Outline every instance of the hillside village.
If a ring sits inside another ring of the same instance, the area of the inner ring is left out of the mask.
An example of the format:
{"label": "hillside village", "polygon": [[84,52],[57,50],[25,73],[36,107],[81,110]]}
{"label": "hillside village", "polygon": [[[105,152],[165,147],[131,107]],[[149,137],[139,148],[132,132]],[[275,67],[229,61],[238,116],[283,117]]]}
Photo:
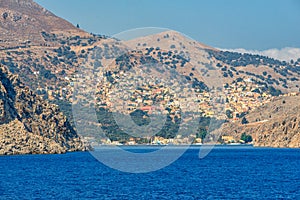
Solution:
{"label": "hillside village", "polygon": [[[289,62],[277,60],[263,56],[221,51],[189,39],[174,31],[168,31],[124,42],[116,38],[88,33],[47,11],[35,3],[31,1],[24,7],[23,3],[13,1],[8,5],[2,0],[0,22],[6,26],[1,27],[0,54],[0,63],[7,67],[11,73],[16,74],[25,85],[45,100],[58,105],[73,126],[72,104],[76,103],[73,98],[75,85],[79,83],[86,94],[95,93],[97,109],[103,109],[108,112],[119,112],[129,115],[141,110],[143,120],[147,121],[147,115],[156,113],[169,116],[169,130],[165,130],[152,138],[140,138],[115,136],[119,132],[110,127],[109,141],[99,141],[90,135],[83,135],[89,140],[104,144],[111,143],[135,144],[152,142],[157,143],[176,143],[181,144],[190,141],[201,143],[209,128],[209,118],[227,122],[247,123],[247,114],[273,101],[274,97],[298,96],[300,81],[300,59]],[[207,121],[197,131],[187,134],[188,136],[174,136],[173,132],[177,130],[179,125],[186,124],[188,120],[182,118],[182,112],[192,113]],[[232,141],[232,136],[227,134],[224,139],[226,143]],[[140,68],[150,63],[158,67]],[[90,70],[89,77],[82,73],[86,69]],[[117,99],[122,99],[125,103],[121,105]],[[91,78],[98,74],[96,82]],[[128,88],[125,96],[123,87]],[[86,101],[86,107],[93,103]],[[109,123],[99,123],[100,127]]]}
{"label": "hillside village", "polygon": [[[193,87],[194,95],[188,98],[190,90],[189,86],[183,87],[175,81],[171,83],[161,84],[146,84],[142,81],[137,79],[135,74],[128,72],[126,78],[129,82],[140,82],[141,88],[130,91],[131,96],[118,96],[123,98],[127,98],[126,114],[129,114],[135,110],[139,109],[147,113],[153,113],[153,103],[161,103],[160,113],[172,116],[174,122],[175,116],[180,119],[180,103],[183,99],[189,102],[194,102],[198,105],[194,107],[183,108],[189,112],[198,112],[201,117],[214,117],[225,120],[232,121],[236,121],[249,112],[271,101],[274,96],[266,89],[264,84],[260,84],[260,80],[256,77],[246,76],[237,78],[230,83],[224,83],[221,91],[223,99],[217,103],[212,102],[212,90],[207,90],[203,84],[200,88]],[[89,39],[80,37],[67,38],[63,36],[59,37],[55,35],[48,35],[44,33],[43,36],[47,38],[47,41],[59,41],[65,46],[71,46],[71,48],[67,47],[61,47],[47,50],[47,55],[42,57],[43,63],[49,63],[61,66],[54,71],[43,67],[43,64],[30,66],[40,67],[38,70],[34,68],[21,68],[25,73],[30,75],[26,78],[33,77],[38,77],[37,85],[30,85],[41,95],[45,98],[51,101],[72,102],[73,94],[73,88],[80,75],[76,70],[68,67],[68,65],[74,64],[78,66],[86,59],[88,55],[86,51],[91,51],[95,42],[105,39],[103,36],[93,36]],[[105,81],[99,84],[97,93],[100,101],[97,105],[106,109],[113,108],[117,111],[124,111],[124,107],[116,107],[111,100],[111,96],[122,92],[113,89],[113,81],[120,80],[122,76],[127,72],[123,69],[102,77]],[[163,53],[159,47],[153,48],[149,48],[145,47],[147,53],[139,52],[146,56],[153,56],[172,69],[187,67],[190,72],[183,76],[185,78],[193,84],[196,72],[189,66],[189,62],[178,56],[174,56],[174,52]],[[29,59],[33,54],[40,55],[34,52],[34,48],[28,46],[31,51],[24,52],[12,50],[7,52],[5,57],[1,59],[2,64],[10,66],[12,70],[17,72],[21,69],[11,61],[16,57],[24,57],[18,61],[26,64],[35,62]],[[152,139],[154,143],[167,144],[165,143],[183,144],[191,140],[180,137],[176,139],[172,138],[156,137]],[[104,45],[104,51],[100,58],[103,59],[113,52],[119,52],[115,46],[112,52],[109,45]],[[130,61],[130,65],[126,62],[122,64],[122,59],[115,62],[116,66],[134,67],[143,63]],[[202,143],[202,140],[198,138],[196,133],[192,133],[191,136],[196,143]],[[140,138],[130,138],[129,144],[137,144]],[[119,141],[102,141],[103,144],[111,144],[119,143]],[[101,62],[98,65],[98,73],[104,73]],[[176,91],[176,83],[178,87],[177,90],[181,87],[180,92]],[[161,72],[157,71],[153,73],[159,74]],[[90,141],[96,140],[88,137]],[[228,141],[234,141],[231,137]],[[170,89],[170,84],[174,90]],[[294,91],[293,95],[298,95]],[[176,95],[180,93],[180,97]]]}
{"label": "hillside village", "polygon": [[[198,107],[189,107],[185,108],[187,112],[192,112],[199,113],[201,117],[216,118],[234,122],[239,120],[245,116],[248,113],[272,101],[275,97],[265,92],[261,92],[262,86],[249,79],[241,79],[230,84],[224,84],[224,93],[226,98],[224,102],[219,102],[212,106],[211,95],[208,91],[203,91],[195,96],[190,100],[197,103]],[[131,96],[119,97],[126,102],[126,106],[123,105],[119,107],[108,99],[114,100],[116,98],[107,98],[107,100],[99,102],[98,105],[106,109],[112,108],[116,112],[124,112],[125,114],[129,114],[138,109],[146,113],[151,114],[156,112],[157,106],[152,105],[160,100],[161,106],[158,114],[171,115],[173,119],[176,117],[180,119],[180,103],[183,99],[178,98],[175,93],[172,94],[168,88],[165,88],[161,85],[156,86],[150,84],[135,90],[130,91]],[[197,133],[191,133],[189,136],[185,137],[178,135],[174,138],[167,138],[156,136],[142,140],[153,144],[165,145],[168,144],[189,144],[191,143],[200,144],[204,142]],[[135,145],[140,144],[142,138],[135,138],[131,137],[128,142],[122,143],[120,141],[103,140],[99,143],[108,145],[111,144],[115,145],[119,144]],[[244,143],[245,141],[238,140],[234,137],[230,135],[221,135],[221,143],[234,143],[239,142]],[[300,93],[288,93],[280,96],[298,96]],[[113,91],[117,93],[124,94],[123,91]],[[131,77],[129,76],[130,81],[133,81],[135,76]],[[93,142],[96,138],[89,138]],[[185,90],[180,91],[184,94]],[[184,97],[184,101],[188,100]],[[223,112],[221,114],[217,112]]]}

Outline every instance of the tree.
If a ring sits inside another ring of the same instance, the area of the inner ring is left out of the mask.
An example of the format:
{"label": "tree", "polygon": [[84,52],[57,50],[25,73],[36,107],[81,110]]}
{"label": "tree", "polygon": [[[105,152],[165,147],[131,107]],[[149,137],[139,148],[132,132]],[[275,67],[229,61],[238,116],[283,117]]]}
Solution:
{"label": "tree", "polygon": [[196,135],[197,138],[201,138],[202,142],[203,142],[203,141],[207,135],[207,129],[204,127],[200,127],[198,130],[197,134]]}
{"label": "tree", "polygon": [[260,89],[257,88],[252,91],[252,92],[256,93],[261,94],[261,93]]}
{"label": "tree", "polygon": [[269,93],[273,96],[278,96],[282,94],[282,91],[278,89],[276,89],[272,86],[269,86],[268,89]]}
{"label": "tree", "polygon": [[233,114],[231,110],[226,110],[226,115],[229,119],[233,118]]}
{"label": "tree", "polygon": [[244,133],[241,135],[241,140],[242,140],[246,143],[252,142],[253,140],[251,135],[246,135],[248,134]]}
{"label": "tree", "polygon": [[80,28],[80,25],[78,23],[76,27],[79,28]]}
{"label": "tree", "polygon": [[267,72],[265,70],[263,73],[264,76],[267,76]]}
{"label": "tree", "polygon": [[4,13],[2,14],[4,15],[2,15],[5,20],[7,19],[8,15],[8,13],[6,12]]}
{"label": "tree", "polygon": [[247,117],[243,117],[242,120],[242,122],[240,123],[244,124],[248,124],[249,123],[247,119],[245,118]]}
{"label": "tree", "polygon": [[243,80],[244,79],[240,77],[236,79],[236,82],[242,82]]}

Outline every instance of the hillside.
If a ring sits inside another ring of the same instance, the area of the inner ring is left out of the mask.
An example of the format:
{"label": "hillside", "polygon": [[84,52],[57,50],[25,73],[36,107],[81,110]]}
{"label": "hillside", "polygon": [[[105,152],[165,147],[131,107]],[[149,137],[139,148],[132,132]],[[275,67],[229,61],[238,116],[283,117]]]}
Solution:
{"label": "hillside", "polygon": [[[231,118],[238,121],[241,116],[266,104],[281,94],[293,92],[299,92],[300,78],[300,60],[292,62],[284,62],[263,56],[224,52],[195,41],[175,31],[168,31],[128,41],[121,41],[115,38],[87,33],[43,8],[31,0],[1,0],[0,5],[0,62],[14,74],[19,75],[20,80],[33,91],[44,99],[59,106],[73,125],[71,105],[74,101],[74,86],[80,82],[87,94],[95,93],[97,108],[112,112],[120,111],[124,114],[130,114],[141,109],[146,110],[145,117],[153,104],[160,102],[165,109],[161,112],[168,115],[173,124],[178,122],[181,117],[178,102],[193,102],[193,106],[188,106],[187,111],[196,113],[203,117],[222,119]],[[132,85],[128,95],[123,95],[119,87],[122,84]],[[127,98],[125,107],[119,107],[116,98]],[[117,138],[118,131],[111,130],[109,134],[113,138]],[[172,80],[164,83],[159,79],[167,79],[172,76]],[[156,79],[155,81],[149,79],[149,74]],[[93,103],[84,101],[87,106]],[[91,74],[83,75],[86,70]],[[75,101],[83,100],[85,94],[80,99]],[[136,87],[136,82],[142,87]],[[89,79],[96,76],[95,80]]]}
{"label": "hillside", "polygon": [[255,146],[276,147],[281,147],[300,148],[300,115],[299,111],[300,107],[299,100],[300,102],[300,96],[286,96],[276,98],[269,103],[260,107],[244,116],[247,121],[247,124],[242,124],[242,119],[234,123],[228,123],[223,125],[222,131],[223,135],[235,135],[236,139],[239,140],[242,133],[250,134],[253,137]]}
{"label": "hillside", "polygon": [[209,83],[212,72],[217,68],[224,84],[226,83],[230,84],[240,78],[246,79],[250,78],[262,85],[267,87],[271,86],[284,92],[299,92],[300,78],[299,80],[300,72],[300,55],[298,60],[291,63],[263,56],[220,51],[199,42],[194,41],[186,36],[184,36],[175,31],[166,31],[161,33],[138,38],[123,42],[133,49],[144,49],[153,47],[155,50],[158,46],[161,49],[177,53],[188,60],[190,64],[194,66],[197,70],[202,72],[203,79],[207,78]]}
{"label": "hillside", "polygon": [[56,16],[31,0],[0,0],[0,64],[7,66],[12,73],[19,75],[22,82],[36,93],[46,99],[62,106],[62,110],[70,116],[70,111],[64,108],[70,107],[70,103],[72,99],[72,86],[75,79],[77,68],[82,65],[87,56],[87,52],[100,42],[106,38],[104,37],[87,33],[82,30],[75,27],[67,21]]}
{"label": "hillside", "polygon": [[0,39],[1,37],[0,45],[0,49],[21,47],[28,46],[36,46],[45,45],[48,43],[44,39],[41,34],[42,31],[49,33],[58,33],[66,35],[74,35],[78,34],[82,35],[86,35],[85,32],[78,29],[68,22],[59,18],[50,12],[43,8],[37,4],[32,0],[0,0]]}
{"label": "hillside", "polygon": [[80,139],[64,115],[60,112],[58,107],[43,100],[35,94],[19,80],[18,76],[11,74],[5,67],[1,66],[0,69],[0,155],[23,154],[36,154],[63,153],[69,151],[78,151],[86,149]]}

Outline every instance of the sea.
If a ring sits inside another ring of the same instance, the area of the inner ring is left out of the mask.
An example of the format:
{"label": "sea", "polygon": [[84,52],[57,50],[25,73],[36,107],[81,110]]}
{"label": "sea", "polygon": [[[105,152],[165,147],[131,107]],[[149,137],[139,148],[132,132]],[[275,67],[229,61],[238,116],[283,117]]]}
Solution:
{"label": "sea", "polygon": [[[178,199],[182,200],[189,199],[286,199],[300,199],[300,149],[259,148],[238,146],[217,146],[206,157],[199,159],[199,147],[191,147],[177,160],[167,167],[154,172],[137,174],[118,171],[103,164],[92,156],[89,152],[79,152],[60,155],[40,155],[6,156],[0,157],[0,199],[117,199]],[[149,147],[127,147],[129,152],[138,149],[138,153],[148,152],[150,148],[154,151],[161,147]]]}

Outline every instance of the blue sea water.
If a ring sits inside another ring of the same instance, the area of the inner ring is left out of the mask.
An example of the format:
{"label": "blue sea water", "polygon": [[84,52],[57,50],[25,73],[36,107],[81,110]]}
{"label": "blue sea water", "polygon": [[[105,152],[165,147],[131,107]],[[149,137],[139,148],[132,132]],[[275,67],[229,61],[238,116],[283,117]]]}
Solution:
{"label": "blue sea water", "polygon": [[[199,148],[191,148],[178,160],[171,165],[158,171],[145,174],[130,174],[114,170],[102,164],[87,152],[71,153],[63,155],[37,155],[0,157],[0,199],[300,199],[300,149],[245,148],[239,147],[217,147],[204,159],[198,159]],[[148,151],[140,148],[139,152]]]}

